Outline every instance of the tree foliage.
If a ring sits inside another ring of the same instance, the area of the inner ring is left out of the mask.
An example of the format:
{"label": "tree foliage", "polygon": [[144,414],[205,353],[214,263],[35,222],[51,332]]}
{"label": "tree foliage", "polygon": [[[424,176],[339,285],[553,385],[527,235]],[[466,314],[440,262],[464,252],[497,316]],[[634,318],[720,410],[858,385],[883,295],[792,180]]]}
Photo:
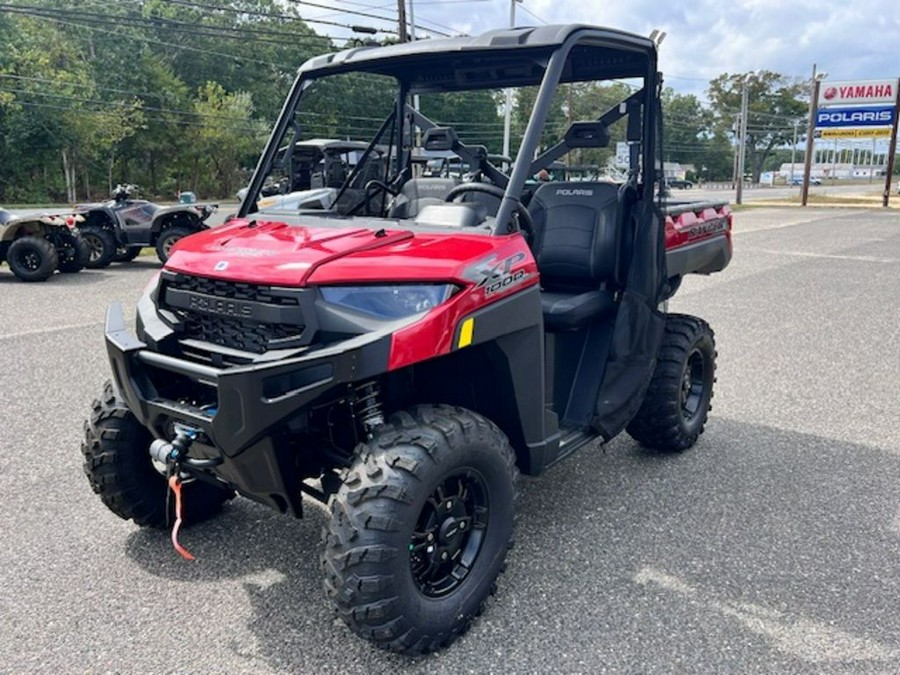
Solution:
{"label": "tree foliage", "polygon": [[[247,169],[253,166],[299,66],[314,55],[353,45],[319,35],[299,17],[303,5],[275,0],[124,0],[114,3],[87,3],[76,0],[37,0],[21,5],[6,5],[0,21],[0,203],[85,200],[103,197],[118,181],[140,184],[146,196],[172,199],[180,190],[192,190],[207,198],[228,197],[247,180]],[[729,179],[735,142],[732,126],[739,107],[743,75],[724,74],[709,84],[709,105],[667,89],[662,100],[665,110],[664,159],[692,165],[707,179]],[[306,99],[310,104],[298,121],[303,137],[370,138],[392,107],[392,87],[374,75],[348,74],[319,83]],[[806,113],[804,83],[766,71],[749,79],[748,164],[756,176],[775,150],[791,140],[792,120]],[[492,154],[502,151],[504,92],[486,91],[422,96],[421,111],[436,122],[453,125],[465,143],[485,145]],[[542,142],[545,148],[560,138],[569,121],[595,118],[632,93],[632,85],[615,82],[561,85],[555,95]],[[514,97],[511,152],[514,156],[532,113],[536,88],[523,88]],[[575,151],[569,162],[602,166],[610,160],[616,142],[625,139],[624,124],[613,125],[610,148]]]}
{"label": "tree foliage", "polygon": [[739,121],[743,88],[746,84],[748,97],[747,132],[747,165],[751,169],[754,181],[758,181],[766,160],[775,148],[793,142],[793,122],[802,118],[807,112],[808,103],[803,99],[808,93],[803,81],[770,71],[761,71],[754,74],[723,74],[710,82],[709,93],[711,108],[714,112],[713,129],[723,134],[735,128]]}

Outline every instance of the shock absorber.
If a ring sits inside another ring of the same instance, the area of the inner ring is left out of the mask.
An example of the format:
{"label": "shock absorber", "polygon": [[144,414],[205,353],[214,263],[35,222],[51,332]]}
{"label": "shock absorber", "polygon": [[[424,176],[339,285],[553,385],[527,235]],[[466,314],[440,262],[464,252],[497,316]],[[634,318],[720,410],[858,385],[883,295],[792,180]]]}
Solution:
{"label": "shock absorber", "polygon": [[376,428],[384,424],[384,417],[381,402],[379,397],[380,391],[376,382],[368,382],[356,387],[353,402],[353,414],[360,422],[367,437],[371,438],[372,434]]}

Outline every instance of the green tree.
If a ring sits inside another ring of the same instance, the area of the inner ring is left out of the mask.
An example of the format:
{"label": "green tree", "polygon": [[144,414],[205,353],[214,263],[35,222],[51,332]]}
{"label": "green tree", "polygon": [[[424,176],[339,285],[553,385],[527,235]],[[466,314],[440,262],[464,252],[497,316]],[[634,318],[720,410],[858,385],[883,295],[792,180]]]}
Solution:
{"label": "green tree", "polygon": [[219,83],[209,82],[199,89],[193,105],[198,121],[192,132],[193,168],[192,184],[203,194],[228,195],[235,193],[242,182],[240,171],[242,158],[253,148],[258,147],[258,139],[265,130],[252,120],[253,105],[251,95],[246,92],[228,93]]}
{"label": "green tree", "polygon": [[808,88],[803,81],[770,71],[762,71],[755,74],[723,74],[711,81],[708,92],[716,128],[721,133],[731,130],[740,114],[742,92],[745,82],[748,90],[747,141],[747,164],[752,173],[754,180],[758,180],[765,162],[774,149],[792,142],[794,120],[803,116],[807,112],[808,102],[805,98]]}

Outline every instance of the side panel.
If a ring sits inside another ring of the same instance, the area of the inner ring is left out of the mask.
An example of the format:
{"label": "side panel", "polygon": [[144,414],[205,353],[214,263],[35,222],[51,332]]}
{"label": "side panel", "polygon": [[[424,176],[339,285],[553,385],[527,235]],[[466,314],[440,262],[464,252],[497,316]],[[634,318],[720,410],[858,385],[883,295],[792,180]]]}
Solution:
{"label": "side panel", "polygon": [[524,473],[537,474],[555,457],[558,440],[557,418],[545,405],[544,337],[539,288],[535,285],[463,317],[452,332],[452,349],[446,356],[414,365],[416,399],[460,405],[475,410],[497,424],[508,437],[516,450],[519,467]]}
{"label": "side panel", "polygon": [[[502,313],[497,307],[503,300],[521,295],[532,289],[537,293],[538,276],[536,263],[522,236],[501,238],[484,238],[489,241],[493,239],[502,245],[460,270],[459,265],[449,281],[463,288],[453,298],[430,313],[426,319],[394,333],[389,368],[393,370],[446,354],[459,345],[458,332],[466,319],[482,311]],[[536,306],[523,307],[520,319],[530,325],[537,325],[543,322],[539,299]],[[483,341],[484,330],[481,326],[483,322],[475,321],[479,341]],[[515,331],[508,324],[497,336]]]}

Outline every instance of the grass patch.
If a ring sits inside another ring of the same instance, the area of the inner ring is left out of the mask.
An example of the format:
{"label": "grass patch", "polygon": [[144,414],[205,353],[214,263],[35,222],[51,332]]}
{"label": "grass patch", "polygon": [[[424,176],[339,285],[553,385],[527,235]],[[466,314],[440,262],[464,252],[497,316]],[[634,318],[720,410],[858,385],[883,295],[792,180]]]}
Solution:
{"label": "grass patch", "polygon": [[[882,204],[882,195],[878,194],[869,196],[854,195],[850,196],[826,195],[812,194],[808,194],[807,205],[880,207]],[[780,199],[766,200],[759,200],[754,203],[758,205],[773,205],[777,204],[798,205],[802,205],[802,199],[800,195]],[[900,197],[892,197],[893,206],[897,206],[900,201]]]}

